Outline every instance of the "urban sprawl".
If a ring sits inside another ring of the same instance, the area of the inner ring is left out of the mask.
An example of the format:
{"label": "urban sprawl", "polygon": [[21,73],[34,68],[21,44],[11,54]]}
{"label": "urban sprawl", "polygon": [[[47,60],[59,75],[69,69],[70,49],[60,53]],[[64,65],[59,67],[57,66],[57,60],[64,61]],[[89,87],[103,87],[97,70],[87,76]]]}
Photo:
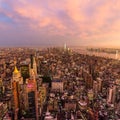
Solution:
{"label": "urban sprawl", "polygon": [[56,47],[40,49],[36,48],[1,48],[0,51],[0,120],[120,120],[120,60],[111,58],[90,54],[92,53],[87,54],[80,51],[76,51],[72,49],[68,49],[66,46],[63,48],[58,48]]}

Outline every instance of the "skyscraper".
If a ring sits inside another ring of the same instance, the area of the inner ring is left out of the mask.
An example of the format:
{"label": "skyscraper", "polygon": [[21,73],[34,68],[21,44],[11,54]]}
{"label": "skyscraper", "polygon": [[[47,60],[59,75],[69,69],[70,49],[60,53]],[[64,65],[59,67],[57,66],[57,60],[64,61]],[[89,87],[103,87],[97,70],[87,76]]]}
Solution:
{"label": "skyscraper", "polygon": [[29,117],[34,119],[38,120],[38,102],[37,97],[38,99],[37,92],[37,84],[35,78],[34,80],[34,76],[33,78],[27,79],[26,84],[26,97],[27,95],[26,99],[27,97],[26,102],[27,106],[26,110],[27,108],[28,112]]}
{"label": "skyscraper", "polygon": [[25,83],[26,79],[30,77],[30,67],[28,63],[22,63],[20,67],[21,74],[23,78],[23,82]]}
{"label": "skyscraper", "polygon": [[2,78],[0,78],[0,98],[2,98],[4,92],[4,88]]}
{"label": "skyscraper", "polygon": [[32,76],[32,72],[34,72],[36,78],[37,76],[37,66],[35,58],[32,54],[30,60],[31,58],[31,63],[30,67],[31,65],[30,70],[30,76]]}
{"label": "skyscraper", "polygon": [[12,83],[12,87],[13,99],[12,103],[13,101],[14,118],[16,120],[18,120],[18,112],[20,108],[20,90],[22,86],[21,86],[23,83],[23,79],[22,79],[20,71],[19,72],[16,66],[15,67],[15,68],[13,72],[12,82],[11,80]]}
{"label": "skyscraper", "polygon": [[94,96],[96,97],[98,93],[98,85],[97,81],[93,81],[93,86]]}
{"label": "skyscraper", "polygon": [[33,70],[35,74],[36,78],[37,76],[37,66],[36,61],[34,56],[33,58]]}
{"label": "skyscraper", "polygon": [[67,50],[67,46],[65,42],[64,47],[65,52]]}
{"label": "skyscraper", "polygon": [[116,53],[115,58],[118,59],[118,50],[116,50]]}
{"label": "skyscraper", "polygon": [[109,88],[108,90],[108,94],[107,101],[108,103],[112,103],[112,98],[113,92],[113,88]]}
{"label": "skyscraper", "polygon": [[113,85],[113,86],[109,88],[108,95],[108,97],[107,102],[111,104],[115,104],[116,98],[117,97],[116,94],[117,90],[116,92],[117,88],[116,90],[116,85]]}
{"label": "skyscraper", "polygon": [[18,70],[16,66],[15,65],[15,69],[14,69],[12,81],[15,81],[20,83],[18,84],[23,84],[23,79],[21,75],[21,72],[19,71]]}
{"label": "skyscraper", "polygon": [[98,92],[102,92],[102,79],[98,78],[97,77],[98,88]]}

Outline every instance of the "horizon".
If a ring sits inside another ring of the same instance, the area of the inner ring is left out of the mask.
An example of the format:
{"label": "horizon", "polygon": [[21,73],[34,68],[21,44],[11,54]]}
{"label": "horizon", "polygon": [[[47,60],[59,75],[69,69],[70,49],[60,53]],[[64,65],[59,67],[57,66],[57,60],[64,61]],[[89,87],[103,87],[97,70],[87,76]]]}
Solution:
{"label": "horizon", "polygon": [[[60,48],[58,47],[62,48],[63,47],[64,49],[64,45],[43,45],[45,46],[41,45],[43,46],[37,45],[39,46],[21,46],[17,45],[19,46],[0,46],[0,50],[2,48],[51,48],[55,47],[56,49],[56,47]],[[77,46],[67,45],[67,48],[74,48],[78,49],[83,48],[94,48],[107,49],[120,49],[120,46],[86,46],[88,45],[84,46],[85,45],[81,46]]]}

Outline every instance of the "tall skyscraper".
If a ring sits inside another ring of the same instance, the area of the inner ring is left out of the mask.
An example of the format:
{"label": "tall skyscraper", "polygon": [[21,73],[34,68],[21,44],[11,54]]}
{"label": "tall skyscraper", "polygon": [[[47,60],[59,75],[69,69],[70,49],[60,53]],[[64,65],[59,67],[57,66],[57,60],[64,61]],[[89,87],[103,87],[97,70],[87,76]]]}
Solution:
{"label": "tall skyscraper", "polygon": [[111,104],[114,104],[116,99],[116,85],[113,85],[113,86],[109,88],[108,93],[108,95],[107,102]]}
{"label": "tall skyscraper", "polygon": [[67,50],[67,46],[65,42],[64,47],[65,52]]}
{"label": "tall skyscraper", "polygon": [[98,78],[97,79],[98,87],[98,91],[101,92],[102,92],[102,79]]}
{"label": "tall skyscraper", "polygon": [[118,50],[116,50],[116,53],[115,58],[118,59]]}
{"label": "tall skyscraper", "polygon": [[96,97],[98,93],[98,85],[97,81],[93,81],[93,86],[94,96]]}
{"label": "tall skyscraper", "polygon": [[30,78],[26,80],[26,99],[27,97],[26,102],[26,106],[27,108],[26,109],[28,110],[28,114],[30,118],[32,118],[36,120],[38,120],[38,101],[37,97],[38,99],[37,87],[37,83],[36,83],[34,71],[32,71],[31,76]]}
{"label": "tall skyscraper", "polygon": [[116,94],[117,90],[117,86],[115,84],[113,87],[113,92],[112,99],[112,103],[115,104],[117,96],[116,97],[117,93]]}
{"label": "tall skyscraper", "polygon": [[26,79],[28,79],[30,76],[30,67],[28,63],[22,63],[20,67],[21,74],[23,78],[23,82],[25,83]]}
{"label": "tall skyscraper", "polygon": [[108,90],[107,102],[110,103],[112,103],[112,98],[113,92],[113,88],[110,87]]}
{"label": "tall skyscraper", "polygon": [[12,103],[13,101],[14,118],[16,120],[18,120],[18,112],[20,108],[20,92],[21,86],[23,83],[23,79],[22,79],[20,71],[19,72],[16,66],[15,67],[15,68],[13,72],[12,82],[11,80],[12,84],[12,87],[13,99]]}
{"label": "tall skyscraper", "polygon": [[20,83],[18,84],[23,84],[23,79],[21,75],[21,72],[19,71],[18,70],[16,66],[15,65],[15,69],[14,69],[12,81],[15,81]]}
{"label": "tall skyscraper", "polygon": [[2,78],[0,78],[0,98],[2,98],[4,93],[4,88]]}
{"label": "tall skyscraper", "polygon": [[18,111],[20,106],[19,105],[19,89],[18,82],[17,81],[13,81],[12,84],[13,100],[13,108],[12,106],[14,113],[14,120],[18,120]]}
{"label": "tall skyscraper", "polygon": [[37,66],[35,57],[33,57],[33,68],[36,78],[37,76]]}
{"label": "tall skyscraper", "polygon": [[35,58],[32,54],[31,56],[31,63],[30,67],[31,66],[30,71],[30,75],[31,77],[33,70],[36,78],[37,76],[37,66]]}

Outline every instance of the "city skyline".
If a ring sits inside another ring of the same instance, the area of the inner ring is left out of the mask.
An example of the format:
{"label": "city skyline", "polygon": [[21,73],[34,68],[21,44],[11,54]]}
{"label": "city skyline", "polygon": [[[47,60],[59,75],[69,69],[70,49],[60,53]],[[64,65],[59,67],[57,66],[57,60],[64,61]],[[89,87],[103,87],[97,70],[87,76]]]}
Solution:
{"label": "city skyline", "polygon": [[105,46],[120,47],[120,14],[119,16],[120,10],[120,1],[116,0],[110,0],[112,1],[106,0],[74,0],[76,1],[70,0],[63,0],[61,1],[55,0],[52,2],[49,0],[25,0],[27,1],[21,0],[16,0],[18,1],[13,0],[9,1],[10,0],[1,0],[0,3],[0,46],[44,46],[59,45],[63,45],[65,42],[67,45],[78,46]]}

